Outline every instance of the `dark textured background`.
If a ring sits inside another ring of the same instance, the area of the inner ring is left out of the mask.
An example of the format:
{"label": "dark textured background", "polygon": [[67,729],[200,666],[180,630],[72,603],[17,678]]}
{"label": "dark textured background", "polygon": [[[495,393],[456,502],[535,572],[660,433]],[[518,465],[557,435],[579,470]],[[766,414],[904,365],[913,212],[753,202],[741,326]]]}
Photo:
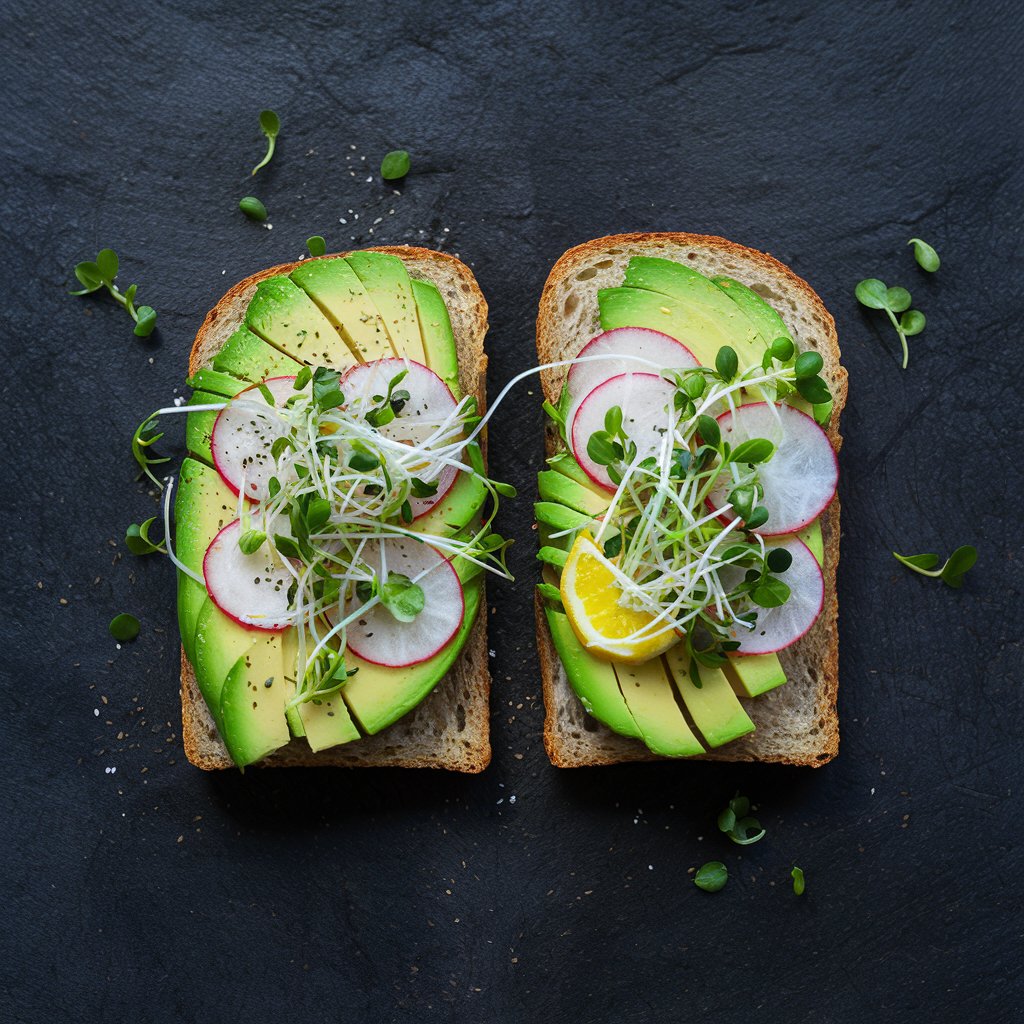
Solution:
{"label": "dark textured background", "polygon": [[[3,182],[4,519],[3,830],[2,1021],[771,1021],[804,1022],[1019,1020],[1021,924],[1020,375],[1023,17],[1012,3],[614,5],[567,3],[325,5],[58,3],[39,18],[0,2]],[[180,747],[172,567],[161,559],[135,560],[123,550],[123,528],[157,510],[135,477],[127,441],[138,420],[181,390],[185,356],[204,313],[237,278],[302,253],[307,234],[324,233],[331,248],[410,241],[459,253],[475,270],[491,305],[491,391],[531,363],[534,308],[548,267],[566,247],[603,233],[650,228],[713,232],[772,252],[812,282],[836,317],[851,383],[842,460],[841,757],[822,771],[675,763],[560,773],[548,765],[539,739],[542,711],[531,619],[531,493],[542,450],[537,388],[526,385],[493,421],[493,470],[524,493],[502,524],[519,538],[516,585],[492,585],[493,767],[473,779],[428,772],[269,771],[206,776],[187,765]],[[142,342],[110,300],[68,298],[72,266],[106,244],[119,250],[123,275],[160,314],[158,334]],[[901,373],[896,335],[852,299],[854,282],[872,274],[909,286],[929,322]],[[948,550],[974,541],[981,559],[959,594],[898,568],[888,551]],[[715,832],[714,816],[737,787],[758,802],[768,838],[744,851]],[[266,105],[282,114],[278,155],[254,182],[247,174],[262,152],[255,114]],[[399,144],[412,152],[414,171],[396,196],[375,178],[381,154]],[[727,861],[733,877],[716,896],[696,891],[686,872],[713,857]],[[125,609],[143,619],[141,639],[120,651],[105,633],[110,616]],[[930,239],[944,258],[939,275],[919,272],[904,244],[913,233]],[[251,190],[267,202],[273,230],[245,221],[235,203]],[[807,871],[807,895],[796,899],[788,881],[794,861]]]}

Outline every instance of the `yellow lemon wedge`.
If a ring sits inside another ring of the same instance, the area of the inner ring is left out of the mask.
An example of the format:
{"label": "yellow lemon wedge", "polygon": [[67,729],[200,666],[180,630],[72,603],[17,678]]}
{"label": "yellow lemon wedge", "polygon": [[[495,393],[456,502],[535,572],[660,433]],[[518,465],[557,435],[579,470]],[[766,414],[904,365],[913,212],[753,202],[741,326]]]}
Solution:
{"label": "yellow lemon wedge", "polygon": [[584,647],[593,654],[612,660],[635,664],[647,661],[663,653],[679,641],[679,636],[673,628],[662,624],[638,637],[632,636],[651,624],[655,617],[649,613],[625,607],[618,602],[622,594],[612,568],[612,563],[600,550],[589,531],[580,532],[572,547],[561,575],[560,590],[563,605],[573,630]]}

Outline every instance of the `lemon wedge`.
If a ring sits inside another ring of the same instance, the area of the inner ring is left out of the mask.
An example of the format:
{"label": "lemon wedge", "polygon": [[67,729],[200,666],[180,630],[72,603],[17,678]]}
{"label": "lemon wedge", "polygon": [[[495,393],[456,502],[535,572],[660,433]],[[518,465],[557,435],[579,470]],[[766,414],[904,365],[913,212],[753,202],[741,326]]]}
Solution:
{"label": "lemon wedge", "polygon": [[580,532],[572,547],[561,575],[560,590],[563,605],[573,630],[584,647],[593,654],[612,660],[636,664],[647,661],[663,653],[680,640],[674,628],[662,624],[637,638],[633,635],[650,625],[655,616],[619,604],[622,592],[616,580],[611,561],[605,557],[587,530]]}

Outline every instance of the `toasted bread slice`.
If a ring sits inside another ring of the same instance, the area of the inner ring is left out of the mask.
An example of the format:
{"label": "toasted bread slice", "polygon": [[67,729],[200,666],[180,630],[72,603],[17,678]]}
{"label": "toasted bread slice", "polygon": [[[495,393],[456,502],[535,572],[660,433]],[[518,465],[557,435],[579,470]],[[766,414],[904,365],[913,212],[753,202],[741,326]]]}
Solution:
{"label": "toasted bread slice", "polygon": [[[834,396],[834,411],[827,433],[837,452],[842,444],[838,421],[847,396],[847,372],[842,366],[834,321],[811,286],[772,257],[718,237],[676,233],[639,233],[603,237],[570,249],[554,264],[541,295],[536,332],[537,353],[541,364],[572,359],[599,330],[598,289],[621,284],[627,262],[634,255],[658,256],[678,261],[708,276],[727,275],[750,287],[768,301],[784,319],[799,350],[816,350],[825,362],[822,374]],[[839,737],[836,704],[838,681],[838,650],[836,572],[839,555],[839,502],[837,497],[821,517],[824,545],[825,603],[817,623],[800,641],[778,654],[789,679],[787,683],[756,698],[742,701],[757,730],[703,756],[710,760],[761,761],[818,767],[837,754]],[[587,713],[569,684],[556,651],[538,597],[537,630],[546,711],[544,741],[551,762],[562,768],[659,759],[641,741],[616,734]],[[546,399],[556,405],[568,370],[564,367],[542,371],[541,378]],[[545,444],[549,456],[565,449],[558,432],[549,425]]]}
{"label": "toasted bread slice", "polygon": [[[478,617],[454,666],[420,705],[382,733],[316,753],[310,751],[305,741],[297,738],[259,763],[269,766],[373,766],[428,767],[475,773],[484,770],[491,758],[488,717],[490,681],[486,639],[486,594],[482,594]],[[411,277],[432,282],[441,291],[449,311],[458,354],[460,384],[464,393],[475,395],[482,413],[486,405],[485,380],[487,361],[483,346],[487,325],[487,303],[470,269],[451,255],[416,247],[399,246],[374,249],[401,257]],[[230,336],[243,321],[246,309],[259,281],[272,276],[291,273],[298,263],[279,265],[250,276],[230,289],[208,314],[195,339],[189,362],[189,375],[210,364]],[[182,650],[181,675],[183,738],[186,755],[193,764],[208,771],[233,766],[197,684],[192,666]]]}

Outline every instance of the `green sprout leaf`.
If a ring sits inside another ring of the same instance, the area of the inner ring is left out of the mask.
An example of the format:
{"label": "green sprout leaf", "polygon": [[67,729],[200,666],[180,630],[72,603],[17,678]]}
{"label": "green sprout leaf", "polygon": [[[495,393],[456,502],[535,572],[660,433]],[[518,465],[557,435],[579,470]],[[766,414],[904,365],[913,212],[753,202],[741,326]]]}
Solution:
{"label": "green sprout leaf", "polygon": [[912,300],[910,292],[906,289],[898,286],[887,288],[886,295],[886,308],[894,312],[902,312],[910,307]]}
{"label": "green sprout leaf", "polygon": [[262,110],[259,116],[259,123],[261,131],[268,141],[266,154],[263,158],[253,169],[251,174],[255,175],[260,169],[269,163],[274,153],[277,136],[280,130],[280,118],[273,110]]}
{"label": "green sprout leaf", "polygon": [[768,576],[756,585],[751,593],[751,600],[760,607],[766,608],[779,607],[786,603],[790,596],[790,589],[788,585],[772,576]]}
{"label": "green sprout leaf", "polygon": [[721,442],[721,435],[719,425],[715,419],[703,413],[697,420],[697,429],[704,443],[717,448]]}
{"label": "green sprout leaf", "polygon": [[766,462],[772,457],[775,451],[775,445],[769,440],[762,438],[752,438],[742,443],[730,452],[730,460],[736,463],[757,464]]}
{"label": "green sprout leaf", "polygon": [[98,253],[96,259],[95,264],[102,280],[106,284],[112,284],[118,273],[119,267],[119,260],[115,251],[109,248],[105,248]]}
{"label": "green sprout leaf", "polygon": [[306,243],[307,248],[311,257],[320,257],[326,255],[326,243],[324,237],[319,235],[314,235],[307,238]]}
{"label": "green sprout leaf", "polygon": [[793,881],[793,891],[795,895],[800,896],[804,894],[805,890],[805,878],[803,870],[799,866],[794,866],[791,872],[791,877]]}
{"label": "green sprout leaf", "polygon": [[409,173],[411,165],[409,153],[404,150],[395,150],[387,153],[382,161],[380,171],[382,179],[389,181],[399,180],[403,178]]}
{"label": "green sprout leaf", "polygon": [[151,467],[157,465],[169,462],[170,457],[160,457],[150,454],[148,449],[163,437],[163,432],[157,430],[157,420],[155,415],[151,415],[142,422],[133,434],[131,445],[133,455],[142,472],[158,487],[162,489],[163,484],[153,473]]}
{"label": "green sprout leaf", "polygon": [[266,534],[260,530],[250,529],[241,534],[238,541],[239,547],[243,554],[250,555],[256,553],[266,540]]}
{"label": "green sprout leaf", "polygon": [[716,358],[716,370],[719,376],[724,382],[729,383],[735,378],[738,368],[738,356],[734,349],[730,346],[726,345],[721,347],[718,352]]}
{"label": "green sprout leaf", "polygon": [[140,621],[132,615],[127,613],[122,613],[115,616],[111,621],[108,628],[111,636],[119,642],[130,642],[137,637],[140,631]]}
{"label": "green sprout leaf", "polygon": [[267,220],[268,214],[265,206],[258,198],[251,196],[245,196],[239,202],[239,209],[249,218],[258,222],[263,222]]}
{"label": "green sprout leaf", "polygon": [[832,396],[827,384],[821,377],[816,375],[797,379],[796,387],[801,396],[813,405],[824,404],[832,401]]}
{"label": "green sprout leaf", "polygon": [[728,878],[728,872],[726,866],[721,861],[712,861],[706,863],[699,868],[694,877],[694,884],[705,892],[718,892],[726,885]]}
{"label": "green sprout leaf", "polygon": [[75,276],[83,286],[82,290],[73,291],[69,293],[78,296],[92,293],[100,289],[104,283],[97,265],[94,261],[85,261],[77,264],[74,269]]}
{"label": "green sprout leaf", "polygon": [[133,333],[139,337],[147,337],[151,335],[156,325],[157,315],[154,309],[149,306],[144,305],[137,308],[137,318]]}
{"label": "green sprout leaf", "polygon": [[887,287],[884,282],[878,279],[866,279],[859,282],[855,288],[855,296],[860,303],[868,308],[882,310],[888,308]]}
{"label": "green sprout leaf", "polygon": [[926,323],[925,315],[921,311],[914,309],[910,309],[902,313],[899,322],[899,326],[903,334],[907,337],[914,336],[921,333],[925,329]]}
{"label": "green sprout leaf", "polygon": [[766,834],[757,819],[749,816],[750,804],[749,799],[737,793],[726,808],[719,815],[717,821],[719,830],[729,836],[732,841],[738,845],[750,845],[759,841]]}
{"label": "green sprout leaf", "polygon": [[940,266],[940,259],[936,251],[931,245],[919,238],[910,238],[907,244],[914,246],[914,258],[921,268],[930,273],[936,272]]}
{"label": "green sprout leaf", "polygon": [[103,248],[97,255],[95,260],[82,262],[76,265],[74,271],[77,280],[83,285],[82,289],[71,291],[70,295],[79,296],[93,293],[104,287],[114,300],[127,311],[135,323],[134,334],[139,337],[147,337],[155,330],[157,315],[151,306],[135,307],[134,301],[138,286],[132,283],[123,294],[114,283],[119,269],[119,260],[115,251],[109,248]]}
{"label": "green sprout leaf", "polygon": [[167,550],[162,541],[154,541],[149,536],[149,531],[157,517],[154,516],[140,524],[132,524],[126,529],[125,543],[131,553],[138,556],[155,553],[167,554]]}
{"label": "green sprout leaf", "polygon": [[794,373],[797,380],[813,377],[819,374],[823,368],[823,360],[819,353],[812,351],[804,351],[797,358],[794,365]]}
{"label": "green sprout leaf", "polygon": [[914,555],[902,555],[893,551],[894,557],[902,564],[921,575],[940,579],[950,587],[958,590],[962,585],[964,576],[974,565],[977,559],[977,550],[972,546],[967,545],[957,548],[940,568],[934,569],[939,561],[939,555],[928,553]]}
{"label": "green sprout leaf", "polygon": [[313,374],[312,370],[308,365],[304,365],[299,371],[293,383],[294,390],[298,391],[304,389],[311,381]]}
{"label": "green sprout leaf", "polygon": [[785,572],[792,565],[792,555],[786,548],[774,548],[768,552],[766,559],[766,565],[771,572],[778,573]]}
{"label": "green sprout leaf", "polygon": [[768,510],[763,506],[757,506],[752,510],[751,514],[744,519],[744,525],[747,530],[756,530],[767,523],[769,516]]}
{"label": "green sprout leaf", "polygon": [[421,587],[413,582],[409,577],[401,573],[389,572],[387,580],[380,589],[381,604],[388,610],[395,619],[401,622],[412,622],[423,609],[425,602],[424,593]]}
{"label": "green sprout leaf", "polygon": [[779,337],[772,341],[769,351],[774,360],[784,363],[792,358],[795,350],[793,342],[789,337]]}

